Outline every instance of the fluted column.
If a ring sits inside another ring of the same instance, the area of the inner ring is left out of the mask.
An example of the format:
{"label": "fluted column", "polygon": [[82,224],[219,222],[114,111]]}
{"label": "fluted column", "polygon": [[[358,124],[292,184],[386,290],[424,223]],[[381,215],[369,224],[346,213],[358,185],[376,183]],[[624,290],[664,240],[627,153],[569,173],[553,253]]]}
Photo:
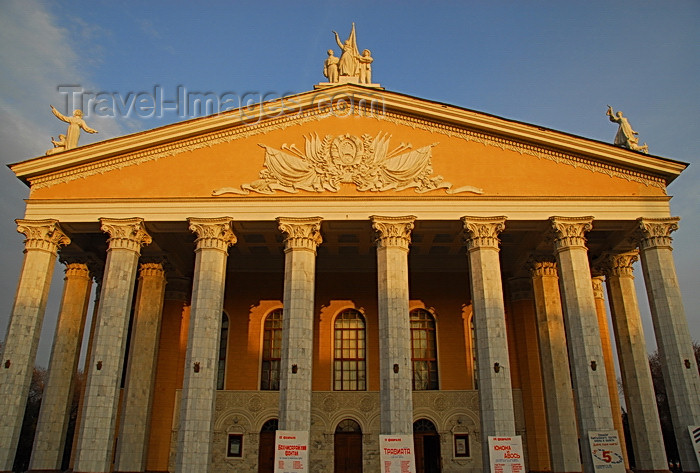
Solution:
{"label": "fluted column", "polygon": [[138,261],[141,247],[151,242],[151,238],[146,231],[141,218],[129,218],[121,219],[101,218],[101,230],[109,234],[107,256],[97,317],[90,363],[87,370],[87,378],[74,472],[110,472],[112,463],[116,421],[118,409],[121,379]]}
{"label": "fluted column", "polygon": [[312,376],[315,271],[316,248],[323,241],[320,233],[321,217],[297,218],[279,217],[277,221],[280,229],[285,235],[285,262],[283,308],[283,331],[280,376],[280,414],[279,421],[281,430],[310,431],[311,425],[311,396]]}
{"label": "fluted column", "polygon": [[488,436],[515,436],[514,410],[512,397],[511,376],[499,255],[499,235],[505,227],[505,217],[462,217],[467,245],[475,337],[476,341],[481,422],[481,433],[483,441],[483,465],[489,465],[489,455],[486,441]]}
{"label": "fluted column", "polygon": [[60,471],[74,390],[75,380],[92,284],[92,279],[86,261],[78,257],[66,257],[62,255],[61,260],[65,265],[64,288],[54,338],[48,371],[48,379],[44,390],[29,467],[30,471],[43,470]]}
{"label": "fluted column", "polygon": [[119,438],[115,464],[115,472],[145,472],[146,465],[151,413],[151,408],[162,313],[166,281],[162,262],[147,262],[140,265],[138,286],[135,304],[130,349],[123,400],[123,407],[119,430]]}
{"label": "fluted column", "polygon": [[552,217],[550,221],[554,232],[554,241],[564,313],[564,317],[567,334],[569,359],[578,415],[578,426],[581,444],[584,472],[593,473],[593,462],[588,445],[588,435],[590,431],[614,431],[610,404],[610,400],[596,307],[591,280],[591,275],[584,234],[592,228],[592,217]]}
{"label": "fluted column", "polygon": [[380,433],[388,435],[392,434],[408,436],[413,434],[411,339],[409,309],[408,256],[411,231],[414,226],[415,216],[395,217],[371,216],[372,227],[376,233],[378,285],[378,300],[380,367]]}
{"label": "fluted column", "polygon": [[641,217],[638,221],[640,231],[639,238],[640,253],[645,282],[654,328],[676,439],[678,445],[683,472],[700,472],[700,467],[694,453],[692,443],[688,429],[688,425],[700,425],[700,378],[688,329],[686,317],[676,273],[672,251],[670,234],[677,229],[679,218],[654,219]]}
{"label": "fluted column", "polygon": [[569,360],[556,264],[552,259],[539,259],[531,261],[531,273],[535,300],[543,384],[546,388],[544,390],[547,422],[549,437],[551,469],[552,473],[581,472],[582,468],[578,448],[578,436],[576,426],[576,415],[569,366]]}
{"label": "fluted column", "polygon": [[646,345],[634,283],[633,264],[638,259],[638,251],[628,253],[608,256],[602,269],[606,272],[606,282],[613,326],[616,342],[633,448],[636,471],[668,471],[668,465],[649,365]]}
{"label": "fluted column", "polygon": [[8,472],[12,470],[25,410],[42,325],[58,247],[69,244],[71,240],[61,231],[57,220],[25,220],[17,219],[17,230],[26,236],[25,242],[24,259],[3,348],[0,370],[0,397],[4,406],[0,418],[0,472]]}
{"label": "fluted column", "polygon": [[217,370],[221,323],[223,307],[228,247],[236,243],[236,238],[232,229],[232,220],[229,216],[219,218],[189,218],[190,230],[197,234],[196,242],[194,276],[192,295],[192,302],[182,395],[181,399],[176,462],[176,473],[209,473],[211,461],[211,441],[216,390]]}

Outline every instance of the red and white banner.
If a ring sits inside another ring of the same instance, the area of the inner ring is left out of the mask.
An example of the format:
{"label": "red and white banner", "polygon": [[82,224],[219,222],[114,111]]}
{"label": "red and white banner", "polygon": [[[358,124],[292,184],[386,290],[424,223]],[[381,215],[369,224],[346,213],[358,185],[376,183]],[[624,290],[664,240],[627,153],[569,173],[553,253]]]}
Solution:
{"label": "red and white banner", "polygon": [[413,435],[380,435],[380,451],[381,473],[416,473],[415,458]]}
{"label": "red and white banner", "polygon": [[523,473],[526,471],[525,467],[521,436],[501,437],[495,437],[489,436],[488,441],[490,468],[490,473]]}
{"label": "red and white banner", "polygon": [[276,432],[275,453],[275,466],[274,473],[307,473],[309,470],[309,454],[308,450],[309,434],[307,431],[285,431],[279,430]]}
{"label": "red and white banner", "polygon": [[691,440],[698,463],[700,464],[700,425],[692,425],[688,427],[691,439]]}
{"label": "red and white banner", "polygon": [[618,473],[625,473],[626,470],[617,431],[589,431],[588,435],[594,470],[594,471]]}

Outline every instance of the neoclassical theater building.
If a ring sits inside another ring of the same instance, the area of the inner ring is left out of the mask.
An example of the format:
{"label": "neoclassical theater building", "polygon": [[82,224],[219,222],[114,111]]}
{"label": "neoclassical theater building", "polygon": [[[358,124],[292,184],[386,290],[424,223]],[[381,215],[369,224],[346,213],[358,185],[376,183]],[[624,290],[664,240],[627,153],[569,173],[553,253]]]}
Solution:
{"label": "neoclassical theater building", "polygon": [[[644,277],[684,471],[700,472],[687,426],[700,424],[700,383],[674,266],[671,235],[680,220],[670,214],[667,186],[686,168],[684,163],[561,132],[340,79],[317,89],[248,108],[181,122],[16,163],[9,167],[30,189],[25,215],[16,221],[26,248],[0,368],[0,471],[11,471],[54,264],[64,264],[63,296],[30,466],[31,471],[59,471],[86,318],[92,319],[81,400],[70,464],[73,472],[273,472],[275,430],[309,431],[309,472],[380,472],[379,434],[413,436],[417,472],[488,472],[488,436],[521,436],[527,470],[538,472],[594,472],[588,440],[591,432],[618,431],[624,457],[617,462],[646,472],[668,470],[633,279]],[[626,452],[613,353],[617,350],[634,455],[634,466]],[[643,274],[633,275],[632,263],[639,259]],[[91,290],[99,296],[88,312]]]}

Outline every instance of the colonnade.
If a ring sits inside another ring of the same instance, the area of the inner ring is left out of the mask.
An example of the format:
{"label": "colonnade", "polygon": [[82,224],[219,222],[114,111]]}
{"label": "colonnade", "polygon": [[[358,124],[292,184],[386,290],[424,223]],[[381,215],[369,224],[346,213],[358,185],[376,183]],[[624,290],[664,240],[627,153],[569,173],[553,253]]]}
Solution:
{"label": "colonnade", "polygon": [[[152,241],[141,218],[120,219],[102,218],[102,230],[109,235],[106,262],[103,273],[74,464],[75,472],[110,472],[115,457],[115,471],[144,471],[157,344],[166,280],[162,261],[140,259],[140,249]],[[615,430],[585,234],[592,229],[593,217],[551,217],[549,223],[554,244],[551,255],[532,255],[529,264],[540,351],[552,472],[593,471],[592,458],[585,452],[589,432]],[[638,470],[663,471],[667,466],[633,280],[632,263],[640,256],[679,449],[684,471],[700,472],[687,427],[700,424],[700,383],[672,257],[670,236],[679,219],[637,219],[639,252],[608,255],[598,269],[605,275]],[[236,243],[231,217],[188,219],[190,230],[196,234],[192,302],[177,441],[176,472],[209,471],[221,317],[224,299],[228,247]],[[512,436],[515,429],[498,237],[507,224],[506,217],[463,217],[476,339],[482,443],[489,436]],[[0,420],[0,472],[11,472],[52,273],[59,247],[71,243],[56,220],[17,220],[18,230],[26,235],[25,256],[0,368],[0,395],[8,407]],[[408,254],[415,217],[371,216],[371,225],[376,234],[379,314],[381,433],[411,435],[413,421],[409,311]],[[284,318],[280,397],[280,429],[311,430],[311,381],[316,247],[321,244],[321,217],[279,217],[277,223],[285,237]],[[32,470],[59,470],[91,283],[89,262],[65,258],[66,276],[47,384],[30,466]],[[115,435],[126,341],[135,285],[134,325],[116,453]],[[488,451],[484,448],[483,464],[488,465]],[[578,456],[581,439],[583,465]]]}

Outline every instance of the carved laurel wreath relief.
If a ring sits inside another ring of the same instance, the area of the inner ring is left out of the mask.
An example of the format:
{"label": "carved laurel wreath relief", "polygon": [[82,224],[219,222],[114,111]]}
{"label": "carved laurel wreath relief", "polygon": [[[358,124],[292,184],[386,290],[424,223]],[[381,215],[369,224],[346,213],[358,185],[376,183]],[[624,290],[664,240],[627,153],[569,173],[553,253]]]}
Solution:
{"label": "carved laurel wreath relief", "polygon": [[306,136],[304,149],[300,150],[295,144],[290,145],[284,144],[278,149],[262,144],[258,145],[265,149],[264,169],[260,171],[260,179],[242,185],[238,188],[226,187],[213,191],[214,196],[230,193],[244,195],[253,192],[263,194],[274,194],[278,191],[296,193],[300,190],[315,192],[338,192],[344,183],[355,185],[358,191],[382,192],[391,190],[398,191],[413,188],[418,194],[443,188],[448,195],[462,192],[483,193],[481,189],[470,186],[455,188],[440,175],[433,176],[431,157],[435,143],[416,149],[409,143],[402,143],[390,150],[391,135],[380,131],[375,138],[366,133],[360,137],[348,134],[334,136],[326,135],[322,138],[316,133]]}

